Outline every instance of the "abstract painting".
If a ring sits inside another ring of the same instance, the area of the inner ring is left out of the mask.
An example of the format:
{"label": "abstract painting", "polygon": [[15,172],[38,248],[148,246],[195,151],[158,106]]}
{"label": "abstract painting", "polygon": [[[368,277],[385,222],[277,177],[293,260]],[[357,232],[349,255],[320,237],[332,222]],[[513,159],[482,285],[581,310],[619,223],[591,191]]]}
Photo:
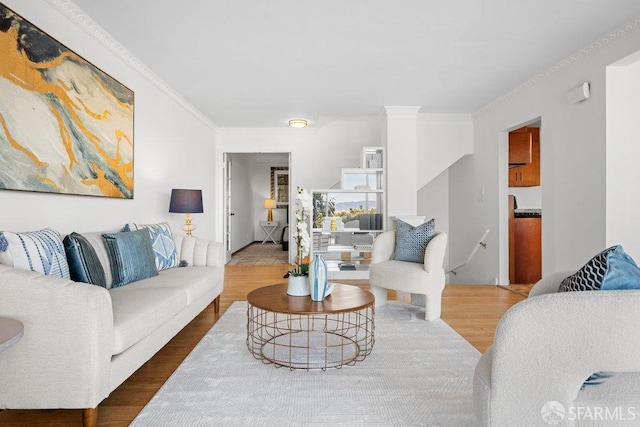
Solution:
{"label": "abstract painting", "polygon": [[98,196],[133,199],[133,157],[134,95],[132,91],[8,8],[0,2],[0,189]]}

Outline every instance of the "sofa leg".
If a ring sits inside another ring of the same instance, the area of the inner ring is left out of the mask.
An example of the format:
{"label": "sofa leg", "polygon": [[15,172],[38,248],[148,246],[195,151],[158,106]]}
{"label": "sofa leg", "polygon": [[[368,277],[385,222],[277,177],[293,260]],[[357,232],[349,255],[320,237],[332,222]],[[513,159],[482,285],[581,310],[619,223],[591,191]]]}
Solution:
{"label": "sofa leg", "polygon": [[83,421],[83,427],[95,427],[97,426],[98,416],[98,409],[97,407],[95,408],[87,408],[83,409],[82,415]]}
{"label": "sofa leg", "polygon": [[215,313],[219,313],[220,304],[220,300],[221,296],[219,295],[214,299],[213,304],[214,302],[214,311]]}

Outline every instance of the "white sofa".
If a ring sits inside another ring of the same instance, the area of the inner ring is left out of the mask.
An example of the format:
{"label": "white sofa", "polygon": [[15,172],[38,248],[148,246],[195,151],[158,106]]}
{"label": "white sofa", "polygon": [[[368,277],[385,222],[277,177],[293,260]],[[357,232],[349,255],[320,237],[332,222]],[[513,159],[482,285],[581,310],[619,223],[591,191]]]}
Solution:
{"label": "white sofa", "polygon": [[380,234],[375,240],[373,246],[369,279],[376,306],[384,305],[387,301],[387,288],[410,293],[412,304],[425,307],[425,320],[433,320],[441,316],[441,298],[445,285],[445,274],[443,266],[447,242],[447,233],[438,232],[428,244],[425,251],[423,263],[409,262],[394,260],[396,231],[392,230]]}
{"label": "white sofa", "polygon": [[[192,237],[174,237],[180,260],[186,260],[189,267],[178,267],[160,271],[158,275],[109,290],[102,287],[0,265],[0,316],[14,318],[24,323],[24,335],[18,343],[0,354],[0,409],[82,408],[85,426],[97,423],[97,405],[148,360],[186,325],[213,301],[216,313],[219,308],[219,299],[223,289],[224,267],[224,252],[222,244]],[[83,234],[92,244],[110,282],[111,278],[109,262],[100,233]]]}
{"label": "white sofa", "polygon": [[[534,286],[528,298],[509,309],[498,324],[493,345],[483,354],[476,368],[474,379],[474,403],[478,424],[484,426],[547,426],[558,421],[557,425],[638,425],[640,421],[640,325],[640,290],[557,292],[561,281],[574,272],[560,272],[544,278]],[[615,376],[598,385],[590,385],[581,390],[583,382],[594,372],[617,372]]]}

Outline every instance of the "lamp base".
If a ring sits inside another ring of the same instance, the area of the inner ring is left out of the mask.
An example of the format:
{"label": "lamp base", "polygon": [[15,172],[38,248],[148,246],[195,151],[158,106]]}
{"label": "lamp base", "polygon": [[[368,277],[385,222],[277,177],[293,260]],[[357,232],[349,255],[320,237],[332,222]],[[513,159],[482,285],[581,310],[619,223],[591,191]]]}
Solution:
{"label": "lamp base", "polygon": [[192,231],[196,229],[197,228],[192,222],[191,214],[187,213],[186,215],[185,213],[185,223],[181,228],[185,233],[188,236],[192,236]]}
{"label": "lamp base", "polygon": [[268,211],[267,221],[271,222],[272,220],[273,222],[273,213],[271,208],[269,208]]}

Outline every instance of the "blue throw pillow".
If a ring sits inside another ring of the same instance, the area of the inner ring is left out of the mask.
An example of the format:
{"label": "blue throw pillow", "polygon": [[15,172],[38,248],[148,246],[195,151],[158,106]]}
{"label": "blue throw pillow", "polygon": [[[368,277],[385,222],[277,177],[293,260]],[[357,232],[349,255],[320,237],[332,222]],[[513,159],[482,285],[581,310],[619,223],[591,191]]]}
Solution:
{"label": "blue throw pillow", "polygon": [[154,276],[158,274],[153,253],[149,231],[146,227],[141,230],[121,233],[106,233],[102,235],[105,242],[105,247],[110,260],[113,279],[112,288],[120,287],[132,282]]}
{"label": "blue throw pillow", "polygon": [[560,292],[594,290],[600,290],[603,279],[607,271],[607,258],[609,253],[615,250],[618,246],[612,246],[599,253],[586,263],[582,268],[572,275],[567,277],[562,281],[558,290]]}
{"label": "blue throw pillow", "polygon": [[601,286],[601,290],[613,290],[636,289],[640,289],[640,269],[629,255],[624,252],[622,246],[617,246],[616,249],[609,253],[607,257],[607,270],[604,276]]}
{"label": "blue throw pillow", "polygon": [[65,278],[70,278],[66,255],[61,235],[55,230],[49,228],[38,231],[16,233],[5,231],[0,234],[0,250],[6,252],[3,256],[5,263],[10,265],[15,268],[34,271],[47,275],[53,275]]}
{"label": "blue throw pillow", "polygon": [[607,290],[640,289],[640,269],[629,255],[625,253],[621,245],[617,245],[608,248],[596,255],[579,270],[574,274],[564,279],[559,288],[559,292],[593,290]]}
{"label": "blue throw pillow", "polygon": [[177,249],[173,239],[170,227],[167,222],[153,224],[142,224],[130,223],[126,224],[122,230],[126,232],[139,230],[143,228],[149,229],[151,242],[158,271],[179,266],[179,262]]}
{"label": "blue throw pillow", "polygon": [[435,218],[416,227],[415,227],[399,219],[398,218],[396,228],[396,242],[394,259],[400,261],[404,261],[420,263],[424,263],[424,256],[427,245],[435,235]]}
{"label": "blue throw pillow", "polygon": [[87,283],[97,285],[106,288],[106,276],[102,265],[93,247],[85,237],[80,234],[74,232],[66,236],[63,241],[69,266],[72,281]]}

